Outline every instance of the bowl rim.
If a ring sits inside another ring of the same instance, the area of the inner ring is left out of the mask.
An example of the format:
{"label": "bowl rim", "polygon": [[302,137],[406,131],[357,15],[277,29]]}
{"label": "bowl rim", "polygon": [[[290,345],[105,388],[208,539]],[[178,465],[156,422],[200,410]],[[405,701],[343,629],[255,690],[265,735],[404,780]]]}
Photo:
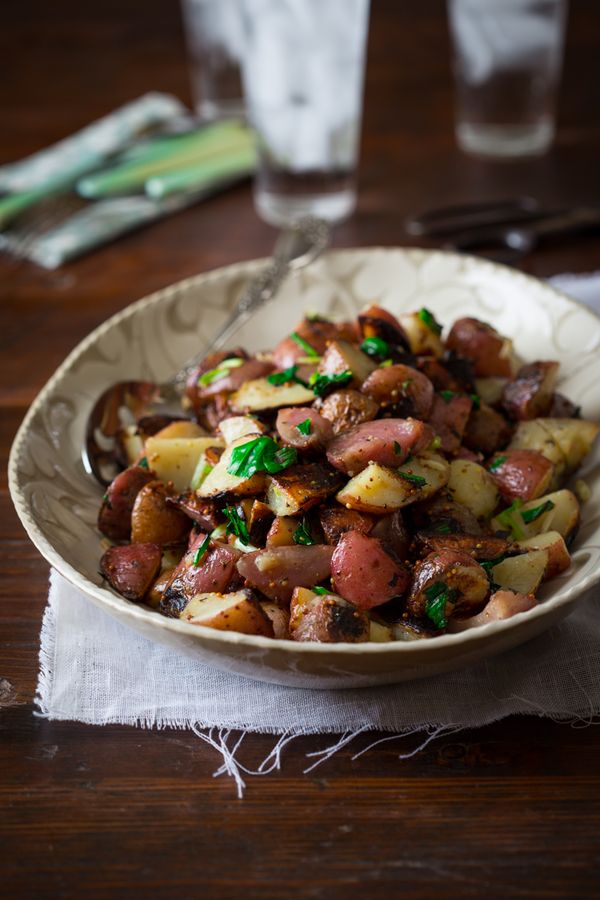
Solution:
{"label": "bowl rim", "polygon": [[[278,639],[227,631],[221,631],[167,617],[152,609],[125,600],[107,588],[96,585],[64,559],[55,549],[38,526],[18,482],[19,461],[34,418],[44,406],[58,384],[76,365],[89,348],[106,332],[142,310],[158,305],[175,294],[222,280],[229,281],[241,275],[249,277],[269,260],[265,257],[238,262],[206,271],[170,284],[129,304],[102,322],[74,347],[40,390],[28,410],[13,440],[9,455],[8,470],[9,493],[22,525],[32,542],[49,564],[77,589],[101,606],[115,611],[121,621],[122,613],[149,626],[203,640],[217,647],[222,644],[246,646],[250,649],[276,649],[287,653],[317,655],[369,654],[400,654],[408,658],[424,649],[421,640],[405,641],[350,643],[297,642],[290,639]],[[445,648],[469,647],[485,636],[500,635],[519,627],[525,621],[534,621],[568,605],[600,581],[600,569],[587,574],[581,581],[546,599],[535,607],[504,620],[498,620],[461,632],[438,635],[427,646],[442,654]],[[600,325],[600,313],[541,279],[497,262],[449,250],[393,245],[377,245],[370,247],[335,248],[328,251],[328,255],[351,256],[356,254],[403,253],[419,258],[440,256],[453,258],[469,267],[497,270],[513,279],[544,289],[548,296],[557,298],[583,310]]]}

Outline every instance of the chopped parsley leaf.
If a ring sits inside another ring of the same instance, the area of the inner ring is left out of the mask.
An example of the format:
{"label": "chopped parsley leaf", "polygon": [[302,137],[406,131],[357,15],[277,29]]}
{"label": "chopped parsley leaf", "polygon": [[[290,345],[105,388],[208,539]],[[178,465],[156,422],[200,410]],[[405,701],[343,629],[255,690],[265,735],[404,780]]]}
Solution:
{"label": "chopped parsley leaf", "polygon": [[488,577],[490,577],[492,568],[502,562],[507,558],[507,554],[504,554],[494,559],[488,560],[480,560],[479,565],[485,570]]}
{"label": "chopped parsley leaf", "polygon": [[526,535],[523,527],[524,521],[519,511],[523,500],[517,499],[506,509],[497,516],[497,520],[502,526],[506,526],[509,530],[514,540],[523,540]]}
{"label": "chopped parsley leaf", "polygon": [[442,629],[446,627],[447,623],[446,612],[446,607],[447,603],[454,604],[457,594],[456,590],[448,587],[444,582],[439,581],[434,583],[424,590],[426,601],[425,611],[427,616],[438,629]]}
{"label": "chopped parsley leaf", "polygon": [[320,358],[318,352],[303,338],[302,338],[297,332],[293,331],[290,336],[293,341],[302,349],[303,349],[307,356],[315,360]]}
{"label": "chopped parsley leaf", "polygon": [[410,378],[403,381],[400,386],[403,392],[405,392],[408,388],[411,383],[412,383],[413,379]]}
{"label": "chopped parsley leaf", "polygon": [[528,524],[540,517],[544,513],[554,508],[555,505],[553,501],[548,500],[534,508],[522,511],[521,516],[524,522]]}
{"label": "chopped parsley leaf", "polygon": [[473,409],[475,410],[479,410],[481,406],[481,399],[479,395],[474,393],[469,395],[473,405]]}
{"label": "chopped parsley leaf", "polygon": [[311,419],[307,417],[306,419],[299,423],[296,427],[298,431],[302,434],[306,436],[310,435],[312,426]]}
{"label": "chopped parsley leaf", "polygon": [[386,359],[381,363],[380,367],[389,367],[393,365],[393,360],[391,359]]}
{"label": "chopped parsley leaf", "polygon": [[399,476],[413,484],[417,487],[422,487],[427,485],[427,481],[424,477],[410,473],[398,471]]}
{"label": "chopped parsley leaf", "polygon": [[147,469],[149,469],[149,463],[146,455],[139,460],[138,465],[140,467]]}
{"label": "chopped parsley leaf", "polygon": [[430,445],[429,449],[434,450],[438,450],[441,446],[441,439],[439,436],[435,436]]}
{"label": "chopped parsley leaf", "polygon": [[365,339],[360,346],[360,350],[372,357],[380,359],[385,359],[389,357],[390,349],[388,342],[381,338],[374,336]]}
{"label": "chopped parsley leaf", "polygon": [[351,381],[353,376],[351,370],[347,370],[341,373],[329,375],[325,375],[313,373],[309,380],[309,384],[316,396],[322,397],[326,395],[332,387],[346,385]]}
{"label": "chopped parsley leaf", "polygon": [[439,392],[441,397],[445,403],[450,403],[453,398],[457,395],[455,391],[449,390],[443,390]]}
{"label": "chopped parsley leaf", "polygon": [[298,378],[296,374],[298,366],[294,365],[280,372],[273,373],[267,376],[267,381],[274,386],[279,386],[291,382],[299,384],[306,387],[306,383],[302,379]]}
{"label": "chopped parsley leaf", "polygon": [[435,533],[440,534],[449,534],[453,533],[451,526],[447,523],[440,523],[432,529]]}
{"label": "chopped parsley leaf", "polygon": [[203,542],[198,548],[195,553],[192,562],[193,567],[198,567],[201,563],[202,559],[206,553],[209,547],[211,539],[210,535],[207,535]]}
{"label": "chopped parsley leaf", "polygon": [[498,469],[507,461],[508,457],[506,455],[502,455],[495,458],[489,466],[489,471],[494,473]]}
{"label": "chopped parsley leaf", "polygon": [[318,595],[326,595],[330,593],[331,593],[327,588],[320,586],[315,586],[311,588],[312,592]]}
{"label": "chopped parsley leaf", "polygon": [[310,546],[316,543],[310,531],[306,518],[304,517],[295,530],[292,535],[293,540],[295,544]]}
{"label": "chopped parsley leaf", "polygon": [[226,528],[226,534],[234,534],[243,544],[248,545],[250,542],[249,534],[245,520],[236,507],[230,506],[226,506],[223,510],[224,515],[228,521]]}
{"label": "chopped parsley leaf", "polygon": [[288,447],[279,448],[275,441],[269,437],[264,435],[248,441],[234,448],[227,469],[228,473],[243,478],[249,478],[257,472],[267,472],[271,474],[275,474],[287,468],[297,461],[297,452],[294,448]]}
{"label": "chopped parsley leaf", "polygon": [[230,370],[240,366],[246,361],[236,357],[225,359],[214,368],[205,372],[198,378],[197,382],[198,386],[203,387],[225,378],[229,374]]}
{"label": "chopped parsley leaf", "polygon": [[418,317],[436,336],[440,336],[442,332],[442,326],[437,321],[432,313],[427,309],[423,307],[418,312]]}

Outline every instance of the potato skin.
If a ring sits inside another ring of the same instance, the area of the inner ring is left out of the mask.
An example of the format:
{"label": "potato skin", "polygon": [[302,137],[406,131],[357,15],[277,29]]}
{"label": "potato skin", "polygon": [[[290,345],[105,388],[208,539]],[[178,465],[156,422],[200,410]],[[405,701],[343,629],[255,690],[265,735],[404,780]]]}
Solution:
{"label": "potato skin", "polygon": [[155,543],[141,543],[122,546],[113,546],[104,553],[100,561],[100,571],[114,590],[131,601],[141,601],[149,590],[160,569],[162,553],[160,546]]}
{"label": "potato skin", "polygon": [[310,587],[321,582],[330,576],[331,568],[332,548],[324,545],[299,546],[281,546],[250,553],[242,554],[237,564],[238,571],[248,585],[261,591],[269,599],[282,604],[289,603],[295,587]]}
{"label": "potato skin", "polygon": [[463,437],[463,443],[471,450],[481,452],[484,456],[488,456],[507,445],[512,433],[512,428],[503,416],[497,411],[485,403],[481,401],[479,409],[472,409],[467,421]]}
{"label": "potato skin", "polygon": [[555,466],[538,451],[530,450],[507,450],[502,453],[494,456],[490,463],[490,472],[496,483],[503,499],[509,504],[517,498],[526,501],[542,496],[549,488],[553,480]]}
{"label": "potato skin", "polygon": [[[302,450],[316,450],[320,449],[333,439],[334,433],[331,422],[311,407],[281,408],[277,414],[276,428],[284,444]],[[298,429],[298,425],[307,420],[310,424],[310,432],[305,435]]]}
{"label": "potato skin", "polygon": [[155,474],[143,467],[134,465],[119,473],[109,486],[103,499],[98,518],[98,527],[102,534],[114,541],[125,541],[130,539],[132,524],[131,520],[132,512],[137,495],[146,484],[155,480]]}
{"label": "potato skin", "polygon": [[355,531],[368,535],[374,526],[374,519],[366,514],[353,510],[348,509],[336,503],[335,505],[320,510],[319,517],[321,526],[328,544],[336,546],[342,535],[349,531]]}
{"label": "potato skin", "polygon": [[294,640],[301,642],[309,641],[313,642],[332,643],[344,642],[355,643],[368,641],[370,632],[368,614],[333,594],[318,596],[313,595],[311,599],[298,598],[299,592],[295,592],[291,600],[290,637]]}
{"label": "potato skin", "polygon": [[343,389],[332,393],[325,398],[316,402],[315,406],[323,417],[331,423],[335,435],[341,434],[362,423],[372,421],[379,412],[379,405],[371,398],[354,389]]}
{"label": "potato skin", "polygon": [[135,500],[131,517],[131,539],[133,543],[141,543],[154,542],[162,545],[182,542],[186,540],[190,527],[190,519],[179,510],[168,503],[169,491],[161,481],[151,481],[142,488]]}
{"label": "potato skin", "polygon": [[237,572],[236,565],[243,553],[230,545],[212,541],[198,565],[194,565],[195,555],[207,536],[201,532],[192,543],[183,558],[173,571],[171,579],[165,589],[160,602],[160,611],[171,617],[177,617],[190,599],[196,594],[209,592],[220,593],[237,589],[243,583]]}
{"label": "potato skin", "polygon": [[418,419],[389,418],[362,424],[335,438],[327,447],[327,457],[332,466],[349,475],[354,475],[361,471],[372,461],[384,466],[399,467],[411,453],[415,454],[429,445],[433,439],[433,430]]}
{"label": "potato skin", "polygon": [[441,439],[441,447],[444,452],[451,455],[456,454],[462,442],[463,436],[472,407],[472,400],[465,395],[456,395],[447,400],[438,394],[434,399],[428,421],[435,435]]}
{"label": "potato skin", "polygon": [[332,559],[332,580],[335,591],[347,600],[362,609],[369,609],[386,602],[393,597],[402,595],[407,589],[410,582],[410,573],[407,567],[395,560],[386,552],[378,539],[354,531],[350,531],[342,536],[334,551]]}
{"label": "potato skin", "polygon": [[438,582],[442,582],[457,593],[454,604],[447,604],[446,617],[448,618],[455,613],[464,614],[481,606],[489,591],[489,582],[485,571],[469,554],[459,551],[444,549],[430,554],[418,563],[415,568],[410,594],[407,601],[406,608],[409,614],[420,618],[426,616],[427,598],[425,591]]}
{"label": "potato skin", "polygon": [[475,375],[479,377],[498,376],[513,377],[517,368],[512,354],[510,341],[504,338],[490,325],[472,317],[466,317],[457,320],[453,325],[447,337],[446,344],[447,348],[466,358],[472,362]]}
{"label": "potato skin", "polygon": [[528,420],[548,415],[552,401],[559,364],[553,361],[538,361],[521,367],[514,381],[508,382],[504,389],[502,399],[502,406],[512,420]]}
{"label": "potato skin", "polygon": [[427,376],[416,369],[406,365],[398,364],[382,368],[375,369],[363,383],[361,391],[377,403],[389,415],[391,410],[394,416],[406,417],[411,416],[417,419],[425,420],[429,417],[432,407],[434,395],[433,385]]}

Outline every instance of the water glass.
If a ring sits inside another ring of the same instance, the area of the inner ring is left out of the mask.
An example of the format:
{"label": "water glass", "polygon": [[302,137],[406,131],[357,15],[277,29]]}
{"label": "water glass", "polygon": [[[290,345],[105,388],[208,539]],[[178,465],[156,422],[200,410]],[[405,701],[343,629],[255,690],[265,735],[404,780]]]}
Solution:
{"label": "water glass", "polygon": [[567,4],[567,0],[448,0],[449,25],[454,47],[454,66],[456,90],[456,134],[461,149],[478,155],[508,158],[541,154],[551,146],[555,129],[555,100],[561,72]]}
{"label": "water glass", "polygon": [[245,42],[242,69],[248,115],[257,132],[260,160],[255,183],[255,202],[258,213],[266,221],[277,226],[286,225],[304,215],[312,214],[337,222],[351,214],[356,202],[355,177],[358,157],[369,6],[369,0],[241,0],[244,11]]}
{"label": "water glass", "polygon": [[182,7],[185,37],[188,50],[192,90],[196,111],[201,119],[210,120],[225,118],[243,118],[245,113],[240,65],[245,39],[243,30],[240,0],[182,0]]}

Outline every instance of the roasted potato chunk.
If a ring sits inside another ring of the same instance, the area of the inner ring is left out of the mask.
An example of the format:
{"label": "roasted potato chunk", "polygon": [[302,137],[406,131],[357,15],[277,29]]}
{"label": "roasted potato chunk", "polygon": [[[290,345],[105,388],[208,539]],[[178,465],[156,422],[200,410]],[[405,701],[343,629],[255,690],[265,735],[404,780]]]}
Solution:
{"label": "roasted potato chunk", "polygon": [[343,482],[343,476],[328,466],[317,463],[310,463],[293,466],[276,475],[270,476],[267,482],[267,503],[276,516],[293,516],[305,511],[325,499],[336,491]]}
{"label": "roasted potato chunk", "polygon": [[342,642],[355,643],[368,641],[370,634],[370,621],[366,612],[357,608],[336,594],[316,595],[308,590],[297,588],[292,597],[290,612],[290,635],[293,640],[332,643]]}
{"label": "roasted potato chunk", "polygon": [[247,634],[274,637],[274,631],[272,622],[251,591],[241,590],[230,594],[200,593],[192,598],[181,612],[180,618],[194,625],[200,625],[222,631],[233,631]]}
{"label": "roasted potato chunk", "polygon": [[191,524],[190,519],[179,510],[168,502],[169,492],[165,485],[159,481],[152,481],[143,487],[136,497],[131,516],[131,543],[155,543],[160,545],[178,543],[185,541],[190,530]]}

